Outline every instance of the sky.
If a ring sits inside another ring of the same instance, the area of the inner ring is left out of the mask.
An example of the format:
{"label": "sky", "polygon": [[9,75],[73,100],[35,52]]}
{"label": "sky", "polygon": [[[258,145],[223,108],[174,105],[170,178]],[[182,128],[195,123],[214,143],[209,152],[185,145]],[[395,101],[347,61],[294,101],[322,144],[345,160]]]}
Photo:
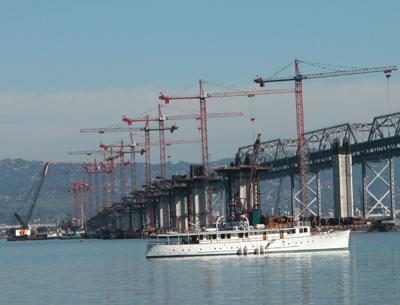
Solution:
{"label": "sky", "polygon": [[[21,158],[29,160],[88,161],[87,157],[67,154],[72,151],[95,150],[101,141],[107,144],[129,139],[126,134],[116,133],[103,135],[79,133],[80,128],[123,126],[121,116],[137,117],[147,113],[154,116],[159,93],[175,94],[198,93],[198,79],[206,80],[206,91],[231,91],[235,88],[257,88],[253,81],[256,75],[270,76],[297,58],[304,61],[352,67],[399,65],[400,42],[398,38],[400,2],[396,1],[210,1],[104,1],[100,0],[64,1],[55,0],[11,1],[0,0],[0,137],[1,141],[0,158]],[[386,79],[382,73],[367,75],[304,81],[305,131],[348,122],[371,122],[374,116],[400,111],[400,73],[394,73],[390,80],[388,100]],[[278,138],[294,138],[296,134],[294,95],[281,95],[207,100],[208,112],[242,112],[244,116],[208,120],[210,160],[232,157],[240,146],[251,144],[256,133],[261,132],[263,141]],[[200,143],[166,147],[171,161],[201,162]],[[174,134],[168,134],[168,139],[199,139],[198,121],[166,122],[167,127],[176,122],[179,128]],[[176,101],[165,111],[171,114],[198,112],[198,101]],[[316,68],[301,64],[302,73],[320,72]],[[158,149],[152,148],[152,162],[157,163]],[[279,75],[292,76],[294,67],[290,67]],[[294,83],[280,83],[276,88],[292,88]],[[249,117],[256,117],[255,123],[251,125]],[[157,134],[152,134],[152,139],[157,142]],[[143,141],[139,133],[137,141]]]}

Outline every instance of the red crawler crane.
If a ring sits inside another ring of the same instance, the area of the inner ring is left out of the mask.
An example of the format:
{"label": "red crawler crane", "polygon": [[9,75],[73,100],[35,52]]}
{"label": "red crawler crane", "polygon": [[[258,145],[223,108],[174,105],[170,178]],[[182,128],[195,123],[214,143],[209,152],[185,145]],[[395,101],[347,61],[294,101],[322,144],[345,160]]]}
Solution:
{"label": "red crawler crane", "polygon": [[[299,65],[302,61],[295,59],[294,61],[295,71],[295,75],[290,77],[268,78],[257,77],[254,82],[259,83],[260,87],[264,87],[266,83],[294,81],[295,83],[296,116],[297,131],[298,149],[299,175],[301,191],[301,208],[300,215],[307,217],[308,216],[309,207],[307,201],[307,184],[306,180],[307,176],[306,153],[305,145],[304,130],[303,94],[302,84],[302,80],[309,79],[328,78],[332,77],[345,76],[360,74],[364,74],[380,72],[384,72],[387,78],[392,72],[397,70],[397,66],[359,68],[357,69],[340,70],[328,72],[308,74],[301,74]],[[311,65],[319,66],[320,65],[315,63]]]}

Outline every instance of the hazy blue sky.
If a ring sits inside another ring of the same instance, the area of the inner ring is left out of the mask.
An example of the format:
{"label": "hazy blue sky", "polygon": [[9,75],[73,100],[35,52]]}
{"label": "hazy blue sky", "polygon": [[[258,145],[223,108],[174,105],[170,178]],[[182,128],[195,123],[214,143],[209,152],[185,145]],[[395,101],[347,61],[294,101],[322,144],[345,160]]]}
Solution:
{"label": "hazy blue sky", "polygon": [[[135,116],[156,105],[157,95],[161,90],[175,93],[191,85],[195,85],[200,78],[217,83],[256,87],[252,82],[256,74],[268,76],[290,62],[296,57],[308,61],[359,67],[399,64],[400,1],[171,1],[8,1],[0,0],[0,132],[1,142],[0,157],[64,160],[69,159],[68,151],[95,148],[100,141],[114,141],[124,137],[120,134],[103,137],[79,133],[79,129],[85,127],[102,127],[120,124],[121,114]],[[304,84],[305,117],[307,130],[349,121],[370,121],[374,115],[400,110],[400,95],[399,74],[394,74],[391,81],[391,103],[387,105],[385,78],[380,74],[366,76],[312,81]],[[233,155],[237,147],[253,142],[249,116],[257,116],[255,131],[261,131],[265,140],[280,137],[295,137],[294,96],[257,97],[251,103],[246,99],[214,100],[208,103],[208,111],[243,111],[246,117],[210,121],[210,158],[217,159]],[[167,149],[174,161],[181,159],[200,161],[200,145],[189,145],[185,147]],[[196,123],[181,123],[177,138],[198,138]],[[176,107],[196,109],[197,103],[181,102]],[[304,67],[306,73],[314,70]],[[293,70],[287,70],[286,75],[292,74]],[[280,87],[293,86],[289,83]]]}

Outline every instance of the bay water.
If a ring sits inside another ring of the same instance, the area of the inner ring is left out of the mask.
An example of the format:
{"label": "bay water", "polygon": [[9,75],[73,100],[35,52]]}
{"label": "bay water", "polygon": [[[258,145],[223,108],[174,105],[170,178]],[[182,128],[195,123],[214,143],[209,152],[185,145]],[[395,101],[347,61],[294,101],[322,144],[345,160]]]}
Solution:
{"label": "bay water", "polygon": [[145,259],[146,240],[59,240],[16,242],[0,241],[0,304],[27,305],[55,304],[59,305],[164,304],[345,304],[400,304],[400,233],[351,233],[349,251],[294,253],[296,254],[276,254],[261,256],[242,256],[151,259]]}

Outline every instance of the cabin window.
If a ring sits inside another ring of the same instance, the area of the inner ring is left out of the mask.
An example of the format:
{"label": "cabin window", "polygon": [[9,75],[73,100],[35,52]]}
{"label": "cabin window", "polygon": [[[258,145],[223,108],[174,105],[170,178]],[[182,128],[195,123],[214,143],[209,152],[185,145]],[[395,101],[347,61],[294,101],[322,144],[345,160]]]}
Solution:
{"label": "cabin window", "polygon": [[289,228],[289,230],[287,230],[287,234],[292,234],[292,232]]}
{"label": "cabin window", "polygon": [[207,240],[211,240],[211,235],[206,235]]}
{"label": "cabin window", "polygon": [[303,233],[304,232],[303,228],[300,228],[299,231],[301,233]]}
{"label": "cabin window", "polygon": [[217,239],[217,235],[215,234],[213,234],[212,237],[212,239]]}
{"label": "cabin window", "polygon": [[194,244],[198,244],[199,242],[199,240],[197,236],[196,235],[192,235],[194,236],[191,236],[191,243]]}
{"label": "cabin window", "polygon": [[231,238],[231,234],[227,234],[227,239],[230,239]]}
{"label": "cabin window", "polygon": [[250,234],[246,232],[245,235],[245,237],[248,237],[249,235]]}
{"label": "cabin window", "polygon": [[220,238],[221,236],[221,239],[225,239],[226,237],[226,235],[225,234],[221,234]]}
{"label": "cabin window", "polygon": [[296,233],[296,229],[293,229],[291,230],[294,235]]}
{"label": "cabin window", "polygon": [[243,233],[239,233],[239,238],[243,238]]}
{"label": "cabin window", "polygon": [[201,235],[199,236],[200,240],[203,240],[203,235]]}
{"label": "cabin window", "polygon": [[304,233],[307,233],[308,232],[308,228],[304,228]]}

